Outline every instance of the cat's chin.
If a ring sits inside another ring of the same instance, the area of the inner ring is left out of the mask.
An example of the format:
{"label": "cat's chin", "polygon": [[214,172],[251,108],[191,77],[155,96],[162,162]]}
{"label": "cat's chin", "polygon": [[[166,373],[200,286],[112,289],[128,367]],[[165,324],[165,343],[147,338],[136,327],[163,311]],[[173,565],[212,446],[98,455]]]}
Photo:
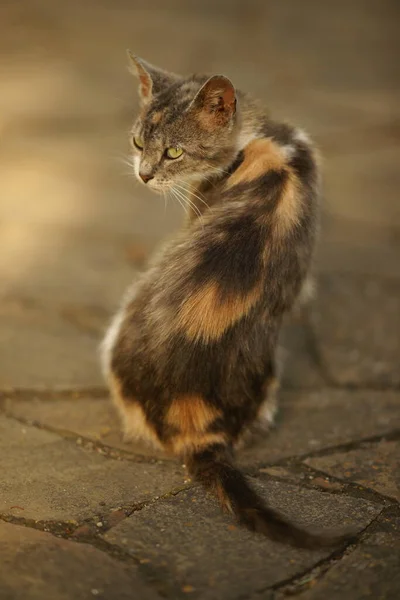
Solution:
{"label": "cat's chin", "polygon": [[148,185],[148,186],[151,191],[160,195],[165,194],[173,187],[172,185],[164,186]]}
{"label": "cat's chin", "polygon": [[168,193],[169,192],[173,192],[174,187],[174,183],[172,182],[168,184],[159,184],[151,182],[150,182],[145,186],[153,192],[158,194],[160,195],[164,195]]}
{"label": "cat's chin", "polygon": [[171,189],[172,185],[162,185],[158,184],[155,182],[151,181],[147,183],[143,182],[140,177],[137,176],[136,178],[139,183],[143,186],[152,191],[158,194],[162,194],[166,192],[170,189]]}

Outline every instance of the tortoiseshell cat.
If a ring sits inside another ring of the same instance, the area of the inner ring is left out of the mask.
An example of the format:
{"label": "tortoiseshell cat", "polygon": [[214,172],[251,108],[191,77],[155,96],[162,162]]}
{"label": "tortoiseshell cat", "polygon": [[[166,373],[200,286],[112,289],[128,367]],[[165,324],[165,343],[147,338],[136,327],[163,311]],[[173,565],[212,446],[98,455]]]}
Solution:
{"label": "tortoiseshell cat", "polygon": [[267,506],[233,464],[232,451],[254,425],[268,426],[274,419],[276,386],[275,350],[283,315],[292,308],[307,277],[314,246],[318,208],[318,169],[314,150],[307,135],[298,129],[271,120],[253,99],[236,89],[227,77],[196,75],[186,78],[160,70],[136,57],[130,56],[134,72],[138,76],[142,110],[132,130],[133,163],[137,178],[157,192],[172,191],[191,200],[190,215],[181,233],[163,248],[128,293],[103,342],[104,369],[127,436],[143,439],[184,459],[190,475],[216,494],[222,506],[236,515],[241,524],[272,537],[302,546],[336,543],[341,537],[313,535],[299,529]]}

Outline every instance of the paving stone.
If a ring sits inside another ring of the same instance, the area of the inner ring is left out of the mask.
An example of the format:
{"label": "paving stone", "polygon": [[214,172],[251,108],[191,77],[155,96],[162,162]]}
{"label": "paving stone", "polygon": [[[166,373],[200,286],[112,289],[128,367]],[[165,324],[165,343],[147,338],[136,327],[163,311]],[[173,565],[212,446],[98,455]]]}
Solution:
{"label": "paving stone", "polygon": [[259,468],[258,472],[267,474],[282,481],[295,484],[299,483],[303,484],[306,483],[328,491],[342,491],[345,486],[338,482],[332,481],[327,477],[320,476],[316,477],[307,473],[305,473],[295,467],[272,466],[270,467],[263,467]]}
{"label": "paving stone", "polygon": [[371,277],[357,277],[353,275],[333,274],[319,277],[318,292],[314,301],[312,316],[317,341],[327,373],[337,383],[343,385],[358,385],[395,386],[400,383],[399,358],[400,354],[400,329],[399,325],[400,303],[400,286],[397,280],[381,280]]}
{"label": "paving stone", "polygon": [[295,596],[300,600],[323,600],[327,598],[331,600],[368,600],[372,599],[393,600],[400,596],[400,571],[398,567],[400,560],[400,517],[394,510],[392,515],[383,516],[378,518],[376,531],[367,534],[360,545],[352,552],[333,564],[327,573],[318,581],[312,579],[307,583],[312,588]]}
{"label": "paving stone", "polygon": [[331,272],[336,273],[351,273],[396,279],[400,279],[400,273],[398,260],[400,249],[395,243],[389,243],[385,245],[373,244],[374,238],[373,236],[370,243],[365,242],[361,244],[354,240],[349,243],[339,243],[335,241],[326,240],[322,239],[320,249],[317,255],[316,265],[316,269],[321,273]]}
{"label": "paving stone", "polygon": [[[181,587],[190,586],[195,597],[220,598],[235,599],[272,585],[310,567],[330,552],[296,550],[285,545],[276,543],[235,526],[229,517],[223,515],[214,501],[200,490],[194,489],[135,513],[105,534],[105,539],[119,546],[141,560],[148,561],[155,568],[164,567],[171,578],[179,583]],[[307,527],[330,527],[335,528],[352,525],[362,528],[379,512],[380,508],[362,500],[344,497],[338,497],[281,483],[259,480],[257,485],[261,493],[269,498],[272,505]]]}
{"label": "paving stone", "polygon": [[164,454],[142,444],[131,442],[124,442],[122,432],[121,424],[110,398],[92,398],[79,395],[75,398],[62,399],[55,394],[53,399],[42,399],[35,397],[28,400],[6,398],[4,402],[7,414],[35,423],[58,430],[71,432],[94,441],[135,454],[157,457],[165,459],[167,458]]}
{"label": "paving stone", "polygon": [[184,483],[184,472],[181,465],[173,463],[149,464],[114,460],[103,456],[97,452],[88,450],[62,439],[58,435],[20,424],[12,419],[0,415],[0,448],[3,478],[0,499],[0,514],[19,516],[30,519],[41,520],[79,520],[100,514],[122,505],[129,505],[159,496]]}
{"label": "paving stone", "polygon": [[98,340],[91,332],[85,331],[70,323],[55,311],[42,306],[29,297],[9,297],[0,301],[0,389],[24,388],[71,387],[75,388],[103,385],[98,358]]}
{"label": "paving stone", "polygon": [[[73,600],[91,600],[96,597],[106,600],[130,600],[135,597],[147,600],[159,598],[155,591],[146,586],[135,566],[121,563],[95,548],[85,544],[79,544],[54,537],[50,534],[41,532],[30,528],[0,522],[0,597],[4,600]],[[134,590],[135,596],[131,596]]]}
{"label": "paving stone", "polygon": [[387,226],[379,226],[375,224],[363,223],[353,220],[335,218],[331,215],[325,215],[322,221],[322,228],[315,263],[316,271],[323,272],[336,272],[353,273],[361,275],[372,275],[378,278],[391,278],[395,279],[400,277],[399,260],[398,260],[400,249],[394,228]]}
{"label": "paving stone", "polygon": [[[61,314],[70,307],[98,307],[107,313],[115,310],[126,287],[137,275],[137,271],[124,258],[124,239],[100,231],[96,233],[53,224],[20,223],[2,224],[0,232],[9,251],[7,261],[4,256],[0,260],[0,268],[3,284],[0,298],[3,312],[10,308],[9,303],[26,298],[46,309],[50,309]],[[104,282],[108,282],[108,291]],[[72,245],[72,235],[75,241]]]}
{"label": "paving stone", "polygon": [[390,432],[398,427],[400,423],[399,402],[400,394],[395,392],[352,391],[354,392],[326,389],[318,391],[296,391],[282,393],[281,411],[278,416],[277,425],[265,437],[252,447],[247,448],[240,453],[239,458],[242,463],[248,465],[273,462],[291,456],[304,454],[324,448]]}
{"label": "paving stone", "polygon": [[358,449],[342,453],[337,453],[327,456],[310,458],[305,461],[308,465],[326,473],[345,480],[349,480],[375,490],[380,493],[400,501],[400,442],[394,442],[382,441],[382,442]]}
{"label": "paving stone", "polygon": [[369,223],[387,225],[394,228],[398,228],[400,224],[400,210],[395,200],[396,196],[396,190],[400,184],[400,174],[398,168],[399,150],[398,146],[380,149],[372,148],[361,153],[352,155],[350,161],[348,156],[330,157],[325,166],[325,182],[324,186],[328,211],[349,219],[356,219],[361,222],[365,221]]}

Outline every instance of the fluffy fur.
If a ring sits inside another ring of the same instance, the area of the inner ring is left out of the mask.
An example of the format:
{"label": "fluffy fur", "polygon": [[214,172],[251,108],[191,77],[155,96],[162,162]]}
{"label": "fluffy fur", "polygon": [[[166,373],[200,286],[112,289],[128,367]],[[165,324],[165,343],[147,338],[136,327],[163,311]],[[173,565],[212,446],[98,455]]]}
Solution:
{"label": "fluffy fur", "polygon": [[[276,380],[275,349],[283,315],[292,308],[306,280],[313,252],[318,214],[319,176],[315,152],[307,135],[290,125],[274,122],[255,101],[236,89],[226,77],[197,75],[186,78],[163,71],[131,56],[132,70],[138,76],[142,110],[132,129],[132,153],[136,176],[157,192],[172,192],[189,203],[189,217],[181,233],[156,255],[138,282],[128,293],[107,334],[103,350],[103,366],[115,402],[121,415],[126,436],[137,437],[184,459],[191,475],[216,495],[224,508],[235,514],[239,521],[249,528],[300,546],[338,542],[339,538],[311,535],[292,525],[265,504],[234,465],[232,451],[257,423],[268,427],[276,411]],[[170,147],[184,150],[174,161],[165,152]]]}

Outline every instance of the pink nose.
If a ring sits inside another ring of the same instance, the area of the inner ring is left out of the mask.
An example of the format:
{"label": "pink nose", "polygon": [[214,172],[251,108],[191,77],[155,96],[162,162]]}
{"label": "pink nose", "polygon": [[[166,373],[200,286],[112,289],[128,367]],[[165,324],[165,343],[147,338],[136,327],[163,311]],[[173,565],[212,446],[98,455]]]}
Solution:
{"label": "pink nose", "polygon": [[144,173],[139,173],[139,175],[143,181],[145,183],[146,183],[155,177],[151,175],[142,174]]}

